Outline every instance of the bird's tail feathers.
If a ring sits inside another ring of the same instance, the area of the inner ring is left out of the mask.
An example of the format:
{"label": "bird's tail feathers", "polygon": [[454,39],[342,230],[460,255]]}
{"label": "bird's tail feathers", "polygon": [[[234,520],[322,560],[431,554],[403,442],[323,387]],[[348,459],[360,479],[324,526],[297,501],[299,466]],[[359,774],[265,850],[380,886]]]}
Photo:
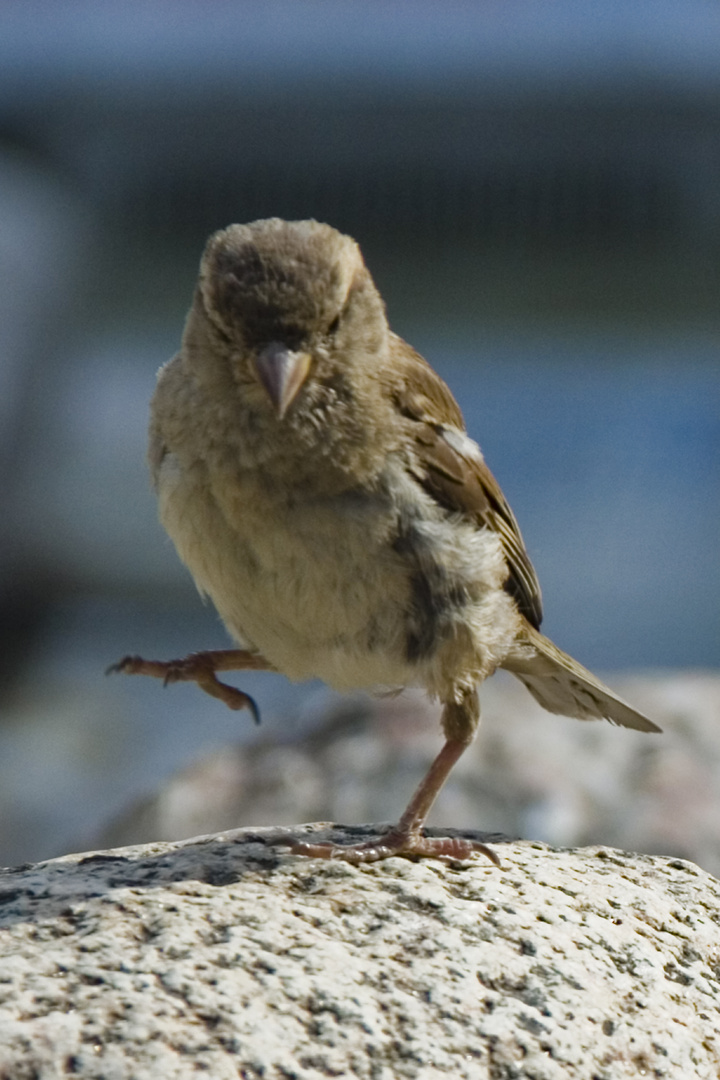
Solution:
{"label": "bird's tail feathers", "polygon": [[517,642],[517,647],[501,665],[520,679],[539,704],[549,712],[582,719],[604,718],[615,724],[647,732],[657,732],[661,730],[657,725],[626,703],[573,658],[558,648],[550,639],[527,624]]}

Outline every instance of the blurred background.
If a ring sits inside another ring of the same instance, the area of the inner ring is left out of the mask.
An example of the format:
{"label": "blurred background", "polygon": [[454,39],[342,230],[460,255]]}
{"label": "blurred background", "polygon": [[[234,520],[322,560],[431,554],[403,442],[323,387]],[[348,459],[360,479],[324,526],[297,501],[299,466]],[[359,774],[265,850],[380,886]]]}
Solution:
{"label": "blurred background", "polygon": [[[391,323],[447,378],[517,516],[544,589],[547,632],[564,648],[610,679],[640,679],[642,696],[675,731],[682,763],[647,795],[668,819],[668,790],[720,799],[719,628],[720,434],[720,7],[710,2],[470,0],[291,0],[119,3],[27,0],[0,5],[0,714],[0,863],[47,857],[111,836],[119,842],[147,838],[131,808],[197,761],[229,760],[229,747],[292,746],[335,725],[373,724],[386,706],[336,700],[319,686],[292,687],[279,677],[249,675],[242,680],[263,711],[262,745],[247,714],[232,714],[193,687],[103,675],[108,664],[129,651],[163,659],[229,643],[213,611],[203,606],[158,524],[144,462],[147,409],[158,367],[177,350],[204,240],[215,228],[264,216],[323,219],[356,237],[387,304]],[[508,812],[446,816],[458,825],[502,827],[560,842],[611,840],[597,823],[580,830],[547,803],[566,752],[548,751],[541,791],[499,781],[503,771],[478,777]],[[363,803],[325,803],[274,803],[264,823],[310,813],[378,816]],[[557,749],[587,729],[533,713]],[[699,857],[687,838],[645,840],[617,834],[616,840]],[[401,811],[413,781],[394,777],[386,818]],[[720,826],[711,826],[703,858],[720,866]],[[513,717],[500,682],[489,698],[510,725]],[[152,819],[149,839],[184,829]],[[603,772],[604,799],[617,803],[618,791]],[[486,703],[486,726],[501,737],[492,708]],[[202,817],[187,829],[222,827]],[[434,734],[418,769],[440,743]],[[496,750],[493,769],[511,757]]]}

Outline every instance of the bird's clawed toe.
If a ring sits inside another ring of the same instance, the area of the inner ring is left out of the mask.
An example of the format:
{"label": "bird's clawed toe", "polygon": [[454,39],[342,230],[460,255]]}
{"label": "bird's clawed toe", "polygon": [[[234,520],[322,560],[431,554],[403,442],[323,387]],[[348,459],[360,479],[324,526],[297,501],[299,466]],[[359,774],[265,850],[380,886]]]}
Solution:
{"label": "bird's clawed toe", "polygon": [[332,843],[316,843],[302,842],[294,845],[291,849],[292,854],[306,857],[342,860],[355,865],[377,861],[396,856],[411,858],[437,858],[443,860],[466,860],[476,854],[483,854],[497,867],[501,866],[499,859],[493,850],[480,842],[459,837],[427,837],[420,833],[402,831],[395,828],[379,839],[349,846]]}

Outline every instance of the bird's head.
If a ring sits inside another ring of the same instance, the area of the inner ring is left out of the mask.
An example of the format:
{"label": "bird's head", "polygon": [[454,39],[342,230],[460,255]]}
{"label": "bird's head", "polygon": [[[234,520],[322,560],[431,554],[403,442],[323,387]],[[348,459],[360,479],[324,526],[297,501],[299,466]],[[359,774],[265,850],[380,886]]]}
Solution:
{"label": "bird's head", "polygon": [[327,225],[312,220],[291,222],[274,218],[243,225],[235,224],[210,236],[202,258],[197,299],[206,315],[216,349],[232,367],[233,378],[245,393],[265,403],[280,421],[304,395],[330,398],[352,391],[352,375],[347,369],[360,357],[364,365],[382,357],[387,344],[388,330],[383,304],[354,240]]}

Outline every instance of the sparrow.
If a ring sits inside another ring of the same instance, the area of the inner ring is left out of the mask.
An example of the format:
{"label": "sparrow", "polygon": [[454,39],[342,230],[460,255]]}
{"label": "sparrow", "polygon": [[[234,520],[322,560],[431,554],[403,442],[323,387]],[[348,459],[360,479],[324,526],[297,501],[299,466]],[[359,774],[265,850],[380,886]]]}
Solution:
{"label": "sparrow", "polygon": [[128,655],[113,669],[162,677],[166,682],[191,681],[232,708],[256,708],[247,694],[218,680],[217,671],[246,669],[276,671],[295,681],[317,678],[336,690],[390,691],[414,685],[441,702],[444,744],[396,826],[376,840],[352,846],[316,843],[295,844],[295,854],[368,862],[394,855],[464,858],[477,851],[499,864],[493,849],[465,838],[425,837],[422,826],[446,778],[474,736],[480,717],[477,686],[500,667],[513,673],[547,711],[581,719],[601,718],[645,732],[661,730],[541,633],[541,590],[516,520],[476,443],[468,436],[459,406],[445,383],[417,351],[389,329],[384,304],[354,240],[326,224],[273,218],[218,230],[207,242],[180,350],[160,371],[151,406],[149,460],[162,523],[201,593],[211,599],[238,648],[196,653],[176,661],[151,661]]}

